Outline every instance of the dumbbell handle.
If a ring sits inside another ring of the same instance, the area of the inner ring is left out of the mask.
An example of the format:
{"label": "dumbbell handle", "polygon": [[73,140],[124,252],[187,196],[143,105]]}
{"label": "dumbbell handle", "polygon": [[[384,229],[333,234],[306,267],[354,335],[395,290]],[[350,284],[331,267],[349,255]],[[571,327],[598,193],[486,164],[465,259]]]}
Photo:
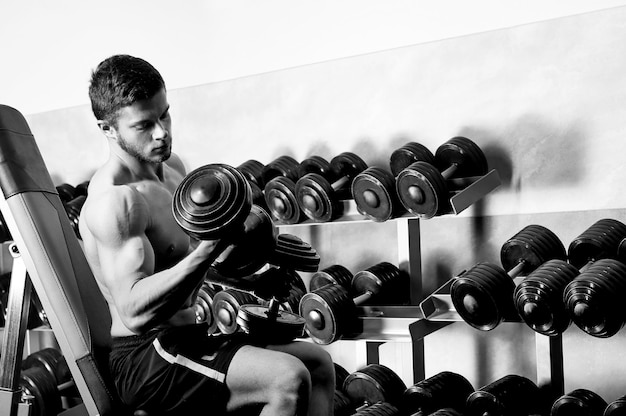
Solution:
{"label": "dumbbell handle", "polygon": [[374,294],[372,291],[366,291],[366,292],[354,298],[353,301],[356,306],[358,306],[364,303],[370,299]]}
{"label": "dumbbell handle", "polygon": [[447,168],[441,172],[441,174],[445,180],[449,178],[455,173],[458,168],[459,165],[457,163],[453,163]]}
{"label": "dumbbell handle", "polygon": [[517,277],[524,267],[526,263],[524,260],[520,260],[517,264],[517,265],[507,272],[507,273],[510,277],[514,279],[516,277]]}
{"label": "dumbbell handle", "polygon": [[265,313],[267,316],[269,320],[276,320],[276,319],[280,314],[280,303],[276,297],[272,297],[269,302],[269,304]]}
{"label": "dumbbell handle", "polygon": [[350,176],[346,175],[344,175],[332,183],[331,186],[334,191],[336,191],[339,189],[343,188],[350,179]]}

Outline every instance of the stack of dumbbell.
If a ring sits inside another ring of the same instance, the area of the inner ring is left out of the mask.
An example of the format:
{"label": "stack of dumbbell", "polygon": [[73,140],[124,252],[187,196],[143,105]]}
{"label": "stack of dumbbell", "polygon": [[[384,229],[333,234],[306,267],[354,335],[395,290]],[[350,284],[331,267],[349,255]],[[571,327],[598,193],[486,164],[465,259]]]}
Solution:
{"label": "stack of dumbbell", "polygon": [[344,152],[335,156],[329,161],[318,155],[311,156],[299,162],[289,155],[280,156],[266,165],[254,160],[247,161],[239,167],[250,172],[258,192],[263,195],[267,208],[274,219],[281,224],[297,224],[307,219],[317,222],[330,222],[344,215],[344,201],[354,200],[359,213],[374,221],[383,222],[406,213],[425,219],[451,212],[450,197],[467,186],[473,178],[485,175],[488,170],[487,160],[481,149],[470,139],[461,136],[452,138],[439,146],[434,154],[420,143],[410,142],[395,150],[389,158],[389,168],[380,166],[370,166],[359,156],[352,152]]}
{"label": "stack of dumbbell", "polygon": [[[502,266],[486,262],[480,262],[454,278],[450,287],[451,299],[459,315],[470,325],[481,330],[491,330],[503,321],[520,319],[535,331],[544,335],[553,336],[562,334],[573,322],[586,333],[596,337],[611,337],[624,326],[626,316],[619,305],[626,294],[626,266],[624,262],[624,242],[626,238],[626,225],[617,220],[604,218],[594,223],[571,242],[567,251],[557,236],[545,227],[538,225],[529,225],[505,242],[501,249],[500,255]],[[520,276],[518,285],[513,280]]]}

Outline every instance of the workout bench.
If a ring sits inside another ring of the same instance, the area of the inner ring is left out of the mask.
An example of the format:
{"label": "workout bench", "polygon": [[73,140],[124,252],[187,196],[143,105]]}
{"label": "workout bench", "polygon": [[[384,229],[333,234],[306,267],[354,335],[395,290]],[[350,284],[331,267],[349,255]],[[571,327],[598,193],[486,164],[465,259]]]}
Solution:
{"label": "workout bench", "polygon": [[122,406],[112,386],[107,364],[110,341],[110,317],[108,308],[98,288],[92,273],[28,125],[21,113],[10,107],[0,104],[0,187],[4,196],[0,200],[0,209],[12,238],[11,253],[14,259],[10,285],[7,318],[3,334],[0,361],[0,414],[12,416],[29,416],[32,404],[22,401],[18,386],[31,291],[34,288],[47,315],[51,327],[69,367],[81,398],[81,403],[62,412],[63,416],[101,415],[106,416],[131,415],[132,411]]}

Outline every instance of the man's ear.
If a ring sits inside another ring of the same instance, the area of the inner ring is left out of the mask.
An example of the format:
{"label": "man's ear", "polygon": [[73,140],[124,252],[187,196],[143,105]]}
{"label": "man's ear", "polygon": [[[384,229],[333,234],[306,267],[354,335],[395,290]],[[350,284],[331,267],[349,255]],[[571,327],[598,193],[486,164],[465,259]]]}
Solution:
{"label": "man's ear", "polygon": [[115,127],[111,126],[109,122],[103,120],[99,120],[98,119],[97,124],[100,130],[107,138],[112,138],[113,140],[116,136],[115,135]]}

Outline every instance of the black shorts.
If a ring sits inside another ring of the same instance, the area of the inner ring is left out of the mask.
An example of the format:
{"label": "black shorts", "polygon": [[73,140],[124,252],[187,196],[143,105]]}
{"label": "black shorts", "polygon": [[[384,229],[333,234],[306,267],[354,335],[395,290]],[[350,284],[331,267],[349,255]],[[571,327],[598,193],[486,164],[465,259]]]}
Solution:
{"label": "black shorts", "polygon": [[109,362],[112,375],[118,392],[123,402],[134,409],[142,409],[151,414],[191,415],[203,408],[203,414],[220,415],[224,413],[230,394],[225,383],[227,370],[234,355],[243,345],[247,344],[240,334],[207,336],[207,325],[189,325],[155,331],[142,335],[119,338],[114,338]]}

